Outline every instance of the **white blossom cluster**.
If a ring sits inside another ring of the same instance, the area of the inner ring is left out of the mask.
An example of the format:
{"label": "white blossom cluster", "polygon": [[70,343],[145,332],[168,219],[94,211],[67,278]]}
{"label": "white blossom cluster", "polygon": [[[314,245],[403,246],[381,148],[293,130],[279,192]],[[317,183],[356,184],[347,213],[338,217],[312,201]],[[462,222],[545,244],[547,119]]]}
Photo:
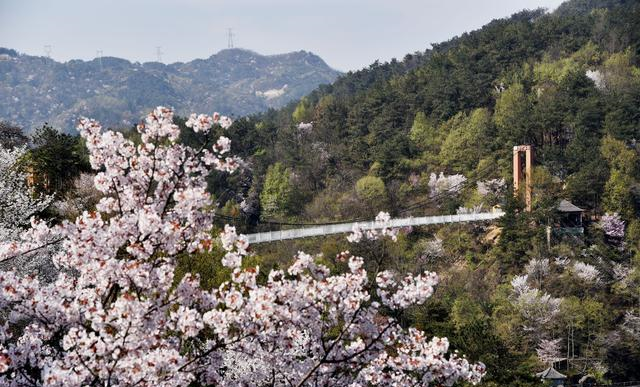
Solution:
{"label": "white blossom cluster", "polygon": [[505,180],[501,178],[497,179],[492,179],[484,181],[477,181],[477,190],[480,195],[485,196],[491,194],[498,194],[503,190],[506,185]]}
{"label": "white blossom cluster", "polygon": [[379,229],[375,229],[363,230],[357,223],[353,226],[352,233],[347,236],[347,240],[351,243],[360,243],[363,239],[370,240],[376,240],[382,237],[389,237],[395,242],[400,229],[388,227],[391,218],[389,213],[380,211],[375,219],[375,222]]}
{"label": "white blossom cluster", "polygon": [[306,134],[310,133],[313,129],[313,122],[306,123],[302,122],[301,122],[297,125],[297,129],[298,129],[300,133]]}
{"label": "white blossom cluster", "polygon": [[54,203],[55,208],[59,214],[67,218],[74,218],[80,215],[83,211],[88,209],[97,204],[102,195],[99,191],[95,189],[93,180],[94,178],[92,174],[86,173],[82,173],[73,181],[73,188],[65,195],[64,199]]}
{"label": "white blossom cluster", "polygon": [[378,286],[378,292],[383,303],[387,306],[396,309],[406,308],[411,305],[420,304],[424,303],[433,293],[433,287],[439,282],[436,273],[426,272],[419,276],[406,275],[399,284],[395,279],[395,273],[387,270],[378,274],[376,278],[376,282]]}
{"label": "white blossom cluster", "polygon": [[432,258],[439,258],[444,255],[443,240],[435,236],[433,239],[426,241],[426,243],[422,244],[421,260],[426,261]]}
{"label": "white blossom cluster", "polygon": [[544,259],[532,258],[525,266],[525,271],[528,277],[536,279],[539,282],[544,278],[549,275],[550,271],[550,264],[549,259],[545,258]]}
{"label": "white blossom cluster", "polygon": [[31,191],[27,186],[27,175],[19,167],[20,160],[26,155],[26,147],[19,147],[11,149],[6,149],[0,146],[0,240],[4,241],[16,239],[21,231],[29,225],[31,217],[46,208],[51,202],[53,198],[49,196],[34,197]]}
{"label": "white blossom cluster", "polygon": [[460,215],[469,214],[475,214],[480,213],[485,211],[484,205],[485,204],[481,203],[480,204],[472,206],[471,208],[465,207],[460,207],[456,210],[456,214]]}
{"label": "white blossom cluster", "polygon": [[627,311],[625,314],[624,321],[622,325],[622,330],[629,334],[632,337],[639,341],[640,341],[640,315],[633,311]]}
{"label": "white blossom cluster", "polygon": [[561,339],[541,339],[536,350],[537,356],[541,362],[550,365],[561,360],[562,360],[560,349],[560,345]]}
{"label": "white blossom cluster", "polygon": [[596,284],[601,282],[601,274],[599,270],[594,266],[580,261],[575,261],[571,268],[572,273],[584,281],[590,283]]}
{"label": "white blossom cluster", "polygon": [[434,197],[441,194],[445,193],[449,193],[453,194],[459,192],[463,184],[467,181],[466,177],[460,174],[450,175],[446,175],[442,172],[438,175],[434,174],[436,173],[431,173],[428,184],[429,192],[430,197]]}
{"label": "white blossom cluster", "polygon": [[[48,207],[52,201],[54,196],[34,196],[31,190],[27,185],[27,174],[23,172],[19,166],[20,161],[26,155],[26,148],[22,147],[15,148],[10,150],[0,147],[0,241],[7,245],[18,242],[21,233],[35,221],[34,216]],[[49,258],[52,252],[50,248],[27,254],[15,259],[11,262],[0,262],[0,270],[11,268],[22,275],[30,274],[39,276],[44,279],[48,279],[56,272]],[[53,242],[53,239],[46,242]]]}
{"label": "white blossom cluster", "polygon": [[[223,129],[227,129],[233,124],[232,119],[226,116],[223,116],[219,113],[215,112],[210,116],[203,114],[197,115],[192,113],[189,118],[186,122],[186,126],[192,128],[196,133],[201,132],[208,132],[211,127],[215,124],[220,125]],[[227,138],[226,142],[230,144]]]}
{"label": "white blossom cluster", "polygon": [[586,70],[585,75],[585,76],[593,81],[597,89],[601,90],[605,90],[606,86],[605,78],[600,70]]}
{"label": "white blossom cluster", "polygon": [[617,281],[626,281],[629,276],[635,271],[635,269],[624,265],[619,263],[618,263],[613,262],[612,269],[613,279]]}
{"label": "white blossom cluster", "polygon": [[525,330],[535,331],[551,322],[560,311],[561,298],[555,298],[539,289],[529,286],[528,281],[528,275],[523,275],[514,277],[511,282],[514,295],[512,299],[512,303],[520,312],[526,322]]}
{"label": "white blossom cluster", "polygon": [[[233,227],[227,227],[218,240],[226,252],[223,263],[233,271],[229,280],[209,292],[200,287],[198,276],[188,274],[178,281],[174,279],[177,255],[207,250],[216,242],[211,235],[212,219],[210,195],[205,191],[205,179],[211,169],[232,172],[238,167],[238,159],[226,155],[229,142],[223,139],[211,148],[194,149],[176,142],[179,132],[170,109],[157,107],[138,128],[143,142],[137,146],[117,132],[103,131],[96,121],[82,119],[80,129],[90,153],[91,164],[98,172],[93,183],[106,196],[99,201],[96,212],[85,212],[73,222],[67,221],[53,228],[36,221],[18,242],[0,243],[0,260],[10,260],[38,248],[52,236],[62,238],[62,247],[53,260],[62,270],[53,284],[45,284],[30,276],[21,276],[12,271],[0,273],[0,313],[8,315],[7,324],[0,328],[0,386],[184,386],[192,383],[221,386],[411,386],[451,385],[458,381],[478,383],[485,371],[482,363],[472,364],[464,358],[448,352],[447,338],[428,338],[420,330],[403,328],[396,320],[383,314],[375,293],[387,307],[400,308],[425,301],[431,294],[438,277],[428,272],[396,282],[390,271],[370,283],[361,258],[345,254],[349,271],[335,276],[308,254],[299,253],[288,270],[273,270],[257,281],[261,269],[242,263],[248,247],[246,238],[237,234]],[[216,121],[216,116],[193,116],[187,123],[197,131],[206,133]]]}
{"label": "white blossom cluster", "polygon": [[600,228],[602,229],[605,235],[616,238],[620,238],[624,237],[625,229],[625,222],[621,218],[618,213],[608,214],[603,215],[599,223]]}

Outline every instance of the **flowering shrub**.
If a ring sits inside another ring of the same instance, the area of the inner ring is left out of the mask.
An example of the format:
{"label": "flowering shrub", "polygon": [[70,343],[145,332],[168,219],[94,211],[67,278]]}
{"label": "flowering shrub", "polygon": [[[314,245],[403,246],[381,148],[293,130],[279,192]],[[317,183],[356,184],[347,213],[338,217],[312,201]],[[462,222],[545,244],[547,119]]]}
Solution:
{"label": "flowering shrub", "polygon": [[300,122],[297,126],[297,128],[301,133],[306,134],[310,133],[313,129],[313,122],[306,123],[302,122]]}
{"label": "flowering shrub", "polygon": [[[197,276],[187,275],[174,285],[175,255],[209,249],[215,241],[211,235],[210,197],[205,190],[205,178],[211,169],[233,173],[239,161],[228,154],[231,141],[221,136],[211,148],[193,149],[175,142],[179,134],[171,110],[159,107],[138,128],[143,142],[137,146],[117,132],[103,132],[97,122],[83,118],[79,127],[90,151],[91,164],[98,172],[94,179],[95,187],[105,195],[97,205],[97,212],[85,212],[72,223],[68,221],[54,228],[38,222],[21,236],[21,241],[0,245],[0,259],[11,260],[27,252],[37,250],[50,237],[62,238],[62,247],[53,260],[62,270],[53,284],[41,284],[36,278],[20,276],[13,272],[0,272],[0,308],[9,318],[0,329],[0,385],[86,386],[182,386],[194,383],[221,386],[269,385],[274,386],[350,386],[449,385],[461,380],[478,383],[485,368],[448,352],[447,338],[429,339],[418,329],[403,329],[395,319],[382,315],[381,308],[397,309],[424,302],[431,295],[438,276],[429,272],[396,280],[396,274],[388,271],[378,274],[374,283],[370,283],[361,258],[344,253],[350,271],[333,276],[310,255],[300,252],[287,270],[272,270],[260,284],[258,280],[259,268],[242,265],[248,246],[246,238],[227,225],[219,240],[226,253],[221,263],[233,270],[230,280],[210,291],[202,290]],[[229,119],[216,115],[192,115],[186,123],[197,132],[208,133],[213,124],[230,125]]]}
{"label": "flowering shrub", "polygon": [[478,192],[481,196],[485,196],[490,194],[495,195],[499,194],[506,187],[506,183],[504,179],[500,178],[501,179],[492,179],[484,181],[479,181],[476,183]]}
{"label": "flowering shrub", "polygon": [[453,194],[459,192],[463,184],[467,181],[466,177],[460,174],[450,175],[445,175],[441,172],[438,176],[434,173],[431,173],[428,184],[429,190],[429,194],[432,198],[444,193],[448,193]]}
{"label": "flowering shrub", "polygon": [[525,271],[528,277],[534,279],[537,283],[539,287],[542,281],[545,277],[549,275],[550,271],[550,264],[549,259],[545,258],[532,258],[525,266]]}
{"label": "flowering shrub", "polygon": [[625,227],[625,222],[621,218],[618,213],[609,214],[607,213],[600,220],[599,224],[606,236],[617,238],[621,238],[624,237]]}
{"label": "flowering shrub", "polygon": [[601,275],[599,270],[595,266],[578,261],[576,261],[572,267],[572,272],[579,278],[586,282],[591,283],[601,283]]}
{"label": "flowering shrub", "polygon": [[422,242],[420,245],[422,251],[419,257],[421,261],[425,262],[431,259],[443,257],[445,252],[443,246],[443,240],[436,236],[433,239]]}

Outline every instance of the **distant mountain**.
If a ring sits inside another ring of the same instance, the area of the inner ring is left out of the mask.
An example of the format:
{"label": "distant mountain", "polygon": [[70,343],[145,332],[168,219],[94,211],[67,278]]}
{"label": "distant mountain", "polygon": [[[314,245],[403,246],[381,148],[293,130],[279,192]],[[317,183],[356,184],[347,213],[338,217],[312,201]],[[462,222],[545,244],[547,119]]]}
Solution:
{"label": "distant mountain", "polygon": [[167,65],[158,62],[134,63],[116,57],[104,57],[90,61],[74,60],[62,63],[43,57],[20,54],[14,50],[0,47],[0,120],[6,120],[22,126],[28,131],[46,122],[69,132],[78,116],[86,116],[98,119],[108,126],[127,126],[138,121],[148,110],[160,104],[174,107],[180,115],[218,111],[228,115],[245,115],[280,107],[309,93],[319,85],[333,82],[339,74],[316,55],[303,51],[266,56],[245,49],[225,49],[206,59],[198,59],[184,63],[180,62]]}

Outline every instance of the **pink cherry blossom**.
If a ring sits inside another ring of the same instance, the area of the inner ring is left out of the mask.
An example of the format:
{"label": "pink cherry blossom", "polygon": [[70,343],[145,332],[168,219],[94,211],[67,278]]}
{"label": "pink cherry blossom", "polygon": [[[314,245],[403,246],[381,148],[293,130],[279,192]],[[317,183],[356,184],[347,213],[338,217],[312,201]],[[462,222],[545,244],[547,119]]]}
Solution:
{"label": "pink cherry blossom", "polygon": [[[212,148],[193,149],[177,142],[180,133],[171,109],[158,106],[138,128],[143,142],[138,146],[118,133],[103,130],[97,121],[81,119],[79,129],[87,144],[92,166],[99,171],[94,179],[95,187],[106,196],[97,204],[98,212],[84,212],[73,222],[66,221],[54,228],[37,221],[16,240],[0,244],[0,259],[8,262],[48,246],[53,237],[60,245],[52,260],[61,270],[53,283],[42,283],[36,278],[11,271],[0,271],[0,311],[8,323],[0,329],[0,385],[77,386],[182,386],[194,383],[227,386],[266,384],[276,386],[348,386],[451,385],[457,381],[479,382],[485,372],[483,364],[473,364],[454,354],[447,354],[449,345],[446,338],[429,338],[419,329],[405,329],[394,319],[384,315],[378,296],[387,307],[397,309],[424,302],[431,295],[438,279],[434,273],[399,276],[392,272],[382,272],[372,284],[364,268],[364,259],[345,252],[340,257],[348,263],[349,271],[334,275],[313,256],[299,251],[288,270],[274,270],[259,278],[260,267],[249,267],[242,260],[250,253],[247,238],[228,225],[217,241],[212,236],[211,198],[205,189],[205,179],[212,169],[231,173],[241,164],[238,158],[220,155],[228,152],[229,142],[222,137]],[[225,249],[223,264],[233,269],[230,279],[209,292],[200,287],[198,275],[186,274],[179,282],[174,279],[177,256],[210,249],[217,242]],[[191,115],[187,124],[199,132],[207,133],[215,123],[226,129],[232,121],[215,113],[211,116]],[[388,214],[380,217],[379,222],[389,222]]]}

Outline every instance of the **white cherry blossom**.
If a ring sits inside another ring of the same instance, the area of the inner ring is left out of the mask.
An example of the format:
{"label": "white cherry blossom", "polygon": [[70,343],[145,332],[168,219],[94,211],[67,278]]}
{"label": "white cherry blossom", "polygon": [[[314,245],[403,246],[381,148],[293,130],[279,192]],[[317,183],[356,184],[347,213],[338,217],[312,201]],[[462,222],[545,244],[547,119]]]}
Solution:
{"label": "white cherry blossom", "polygon": [[[53,228],[36,221],[18,240],[0,244],[0,260],[10,261],[46,245],[51,237],[60,239],[62,247],[52,260],[62,269],[55,282],[48,284],[12,271],[0,272],[0,313],[7,316],[7,324],[0,329],[0,385],[75,386],[184,386],[193,383],[221,386],[269,385],[274,386],[348,386],[451,385],[457,381],[479,382],[485,371],[482,363],[474,364],[449,352],[447,338],[428,338],[419,329],[404,329],[396,320],[385,315],[378,298],[389,307],[397,309],[424,302],[432,293],[438,277],[433,273],[401,276],[388,272],[372,284],[363,266],[364,260],[345,252],[340,256],[348,263],[349,271],[333,275],[311,255],[299,252],[288,270],[274,270],[259,278],[260,268],[242,263],[249,250],[247,239],[228,225],[217,241],[212,236],[211,198],[204,188],[210,169],[233,173],[240,160],[226,154],[229,141],[222,139],[209,149],[193,149],[177,142],[180,130],[173,122],[173,110],[158,106],[138,128],[143,142],[137,146],[118,133],[103,130],[95,120],[82,119],[79,128],[89,150],[91,164],[98,172],[93,183],[106,196],[97,204],[98,212],[84,212],[73,222],[67,221]],[[226,252],[222,263],[234,270],[229,280],[209,292],[200,287],[198,275],[187,274],[179,281],[173,280],[178,255],[210,250],[214,243],[220,243]],[[210,116],[192,115],[187,123],[206,136],[214,123],[226,129],[232,120],[216,114]]]}

